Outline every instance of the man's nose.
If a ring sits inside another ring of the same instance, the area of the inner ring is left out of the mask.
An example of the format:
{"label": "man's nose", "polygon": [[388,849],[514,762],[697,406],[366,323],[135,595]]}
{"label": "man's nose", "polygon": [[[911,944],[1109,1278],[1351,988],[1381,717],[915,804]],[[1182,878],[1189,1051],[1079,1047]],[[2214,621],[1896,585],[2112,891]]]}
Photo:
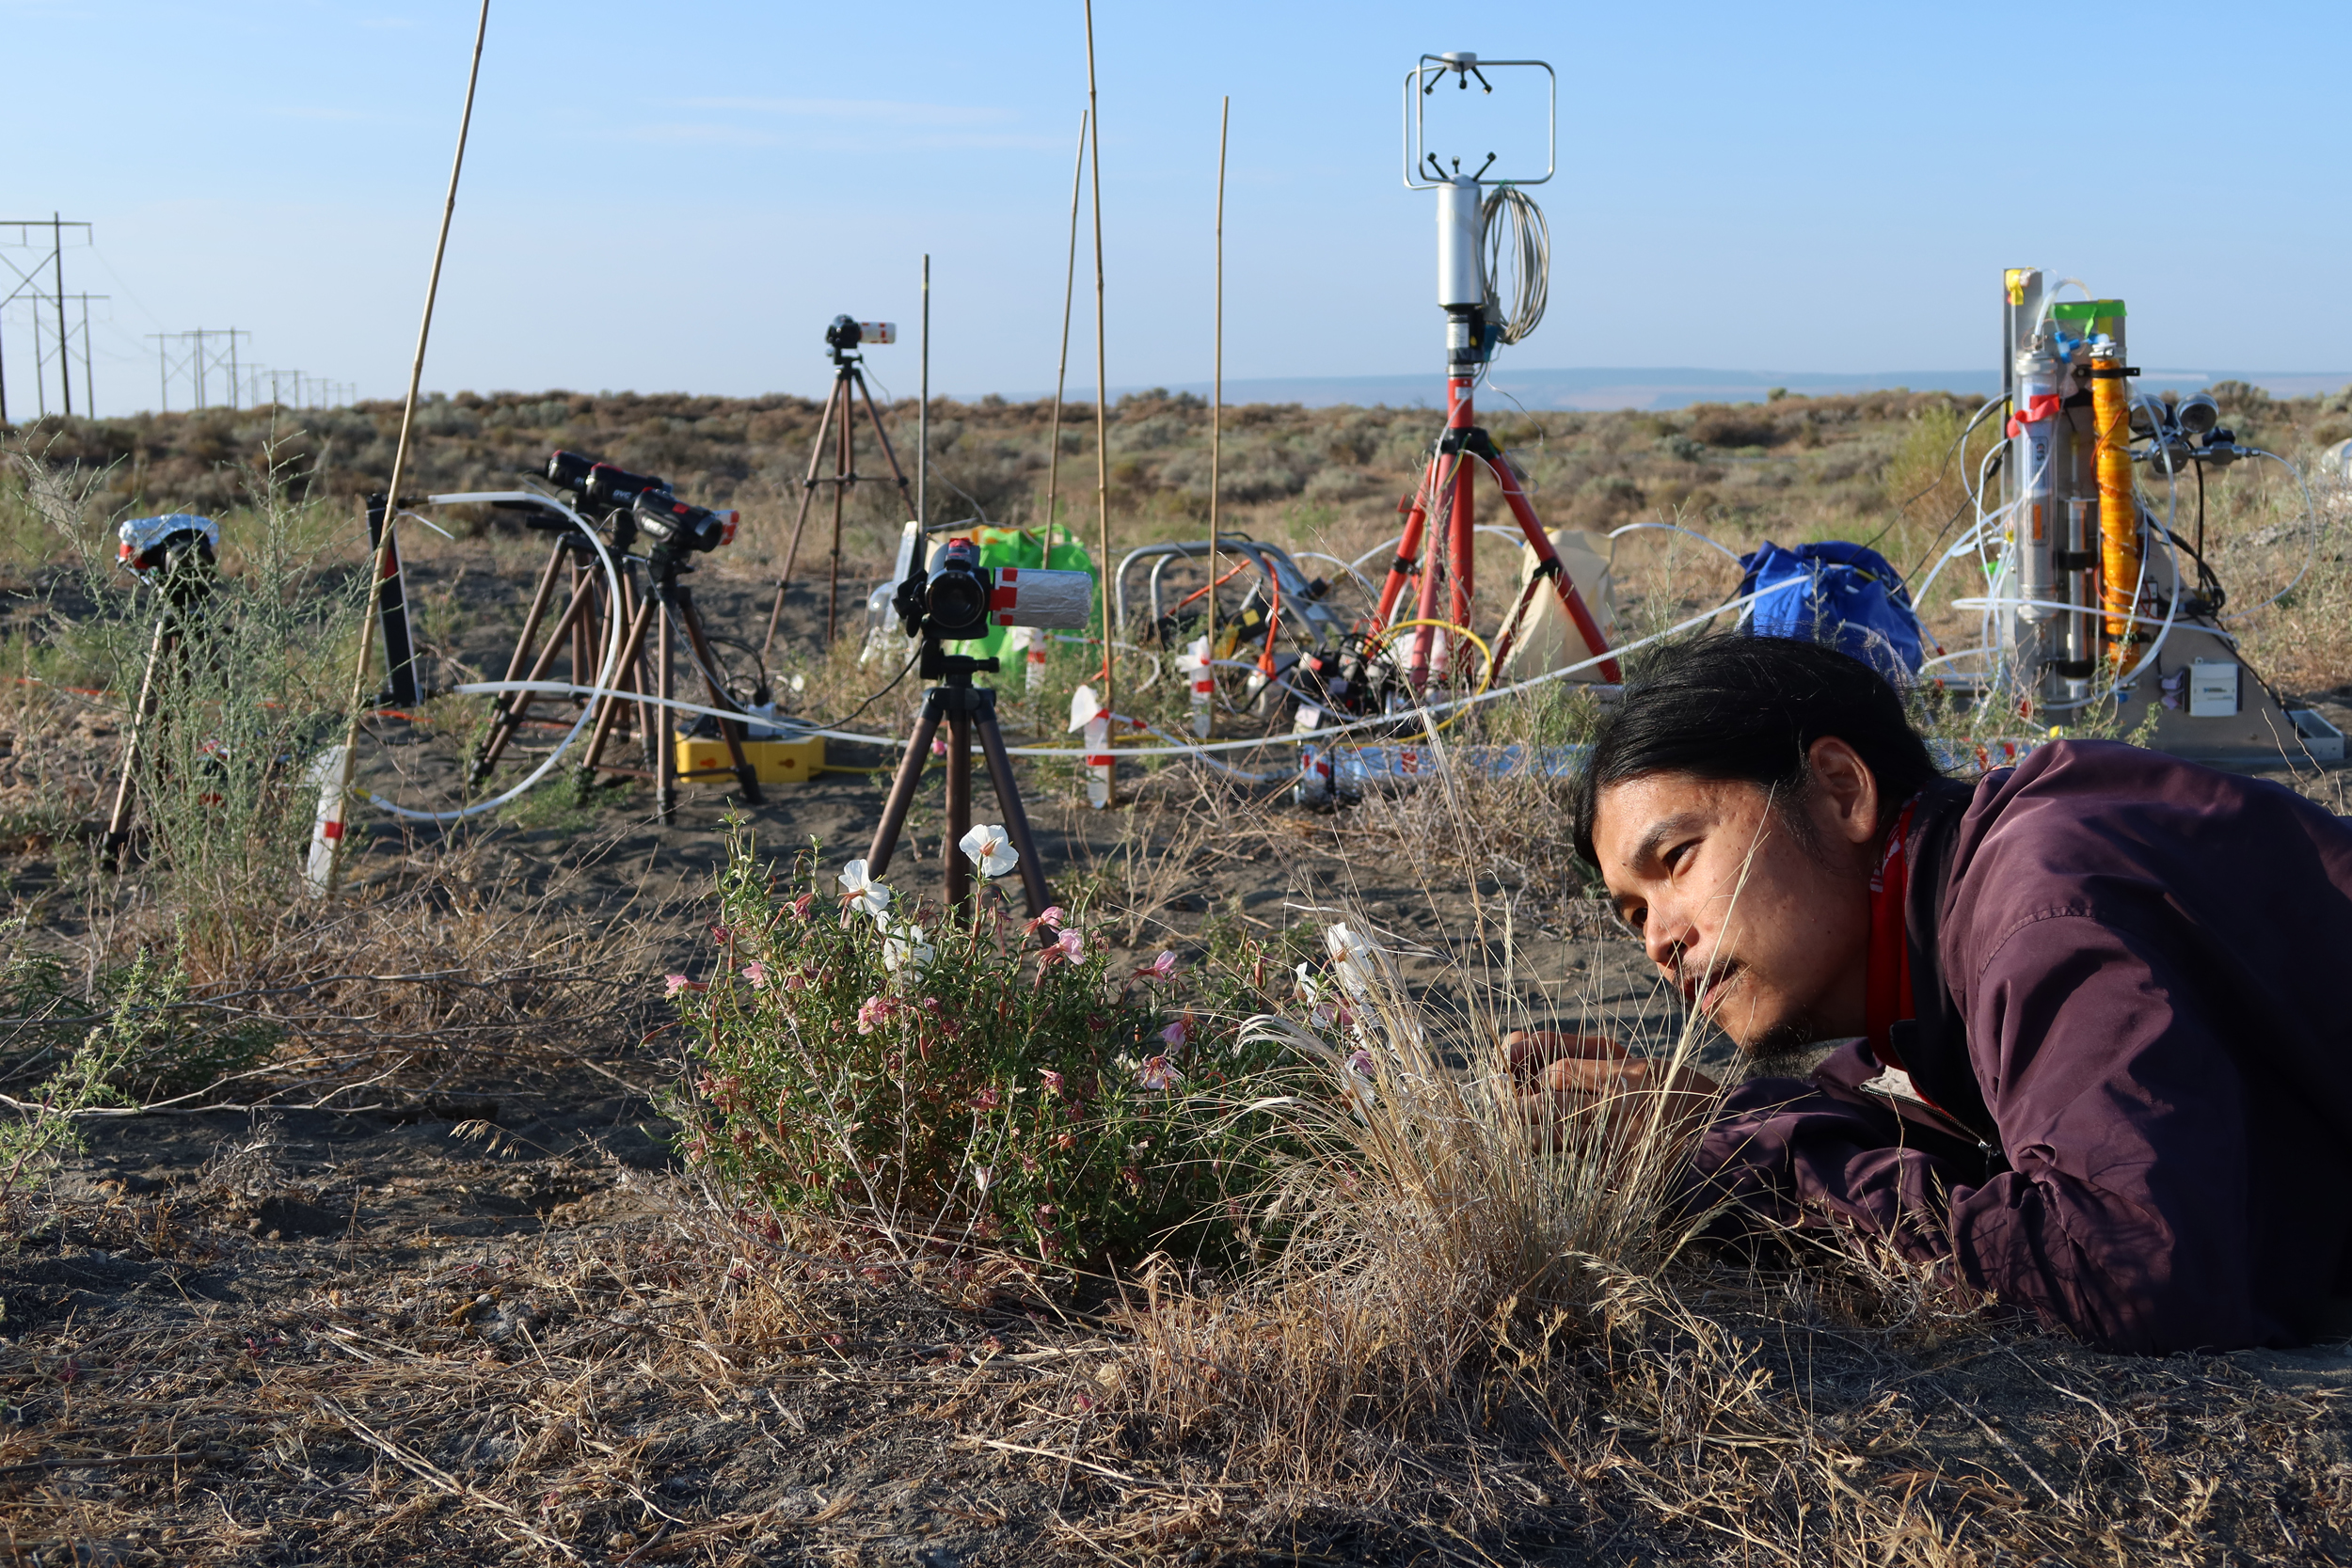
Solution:
{"label": "man's nose", "polygon": [[1649,910],[1643,934],[1646,952],[1652,961],[1671,973],[1675,970],[1681,956],[1688,950],[1693,935],[1690,923],[1674,906],[1653,903]]}

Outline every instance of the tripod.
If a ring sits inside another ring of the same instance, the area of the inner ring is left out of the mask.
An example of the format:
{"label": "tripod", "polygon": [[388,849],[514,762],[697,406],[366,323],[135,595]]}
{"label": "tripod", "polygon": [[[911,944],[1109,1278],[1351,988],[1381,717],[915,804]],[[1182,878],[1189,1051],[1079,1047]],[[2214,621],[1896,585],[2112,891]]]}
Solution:
{"label": "tripod", "polygon": [[1031,918],[1041,914],[1052,902],[995,713],[995,690],[972,686],[972,673],[997,672],[999,660],[945,654],[938,637],[926,634],[920,657],[923,676],[946,682],[927,689],[923,711],[915,722],[867,855],[868,875],[879,876],[887,868],[943,718],[949,727],[946,796],[947,821],[943,855],[946,897],[952,907],[971,896],[971,868],[959,842],[971,828],[971,741],[977,731],[991,781],[1005,817],[1004,827],[1019,857],[1018,869]]}
{"label": "tripod", "polygon": [[[861,399],[903,500],[908,499],[909,481],[897,460],[863,374],[861,357],[835,344],[831,353],[836,368],[804,475],[803,495],[759,654],[762,666],[766,666],[817,487],[821,483],[833,485],[832,524],[825,642],[829,646],[835,639],[844,502],[847,488],[875,476],[860,475],[855,468],[853,430],[856,403]],[[834,474],[821,478],[817,471],[830,435],[834,441]]]}
{"label": "tripod", "polygon": [[[1609,646],[1578,589],[1566,574],[1512,466],[1486,430],[1472,423],[1475,365],[1449,365],[1447,424],[1411,501],[1403,536],[1381,592],[1375,621],[1381,626],[1391,625],[1407,578],[1419,576],[1416,630],[1408,675],[1417,693],[1446,668],[1448,649],[1438,644],[1433,652],[1440,581],[1450,588],[1446,618],[1456,626],[1469,626],[1473,594],[1473,458],[1488,469],[1538,563],[1504,622],[1492,654],[1496,667],[1506,658],[1534,595],[1549,579],[1587,649],[1605,656]],[[1606,680],[1622,678],[1613,657],[1599,666]],[[1427,527],[1434,510],[1438,526]]]}
{"label": "tripod", "polygon": [[101,865],[109,872],[119,870],[122,851],[128,842],[135,792],[135,775],[143,744],[151,744],[161,701],[161,686],[169,669],[185,657],[188,636],[215,582],[214,558],[208,546],[173,544],[164,551],[158,587],[162,603],[151,637],[133,719],[126,736],[118,784],[101,853]]}
{"label": "tripod", "polygon": [[[623,628],[622,656],[609,693],[587,699],[596,709],[596,722],[579,774],[587,779],[598,771],[655,781],[657,814],[665,824],[675,820],[677,781],[734,776],[747,803],[762,803],[755,770],[742,749],[748,727],[739,720],[722,719],[718,724],[728,748],[730,767],[679,772],[665,705],[675,694],[673,654],[676,633],[682,631],[713,708],[740,710],[717,675],[708,640],[690,591],[676,579],[692,569],[668,547],[658,546],[645,561],[650,583],[639,590],[634,559],[623,555],[635,533],[624,513],[613,517],[622,600],[609,610]],[[506,678],[510,681],[544,681],[568,641],[575,683],[584,684],[596,671],[606,630],[602,574],[586,559],[590,546],[569,531],[558,538],[539,578]],[[526,719],[536,694],[518,690],[501,696],[469,777],[473,785],[485,780]],[[644,768],[605,767],[600,760],[614,733],[630,721],[632,708],[646,761]],[[571,594],[543,645],[533,647],[547,610],[568,574]],[[649,628],[655,635],[657,676],[647,681],[645,641]]]}

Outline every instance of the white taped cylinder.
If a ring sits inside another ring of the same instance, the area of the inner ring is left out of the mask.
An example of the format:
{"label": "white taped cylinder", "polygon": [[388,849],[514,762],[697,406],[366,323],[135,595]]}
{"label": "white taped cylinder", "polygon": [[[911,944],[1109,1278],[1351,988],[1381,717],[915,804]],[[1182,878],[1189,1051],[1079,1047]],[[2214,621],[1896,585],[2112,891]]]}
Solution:
{"label": "white taped cylinder", "polygon": [[320,790],[314,828],[304,879],[313,896],[324,896],[327,892],[337,845],[344,833],[345,794],[339,788],[345,748],[339,743],[323,751],[312,762],[304,778]]}
{"label": "white taped cylinder", "polygon": [[1069,629],[1082,629],[1091,622],[1095,578],[1089,572],[1006,567],[996,569],[990,603],[991,615],[1001,626]]}
{"label": "white taped cylinder", "polygon": [[1198,737],[1208,738],[1213,731],[1213,702],[1216,679],[1206,635],[1188,643],[1185,653],[1178,661],[1179,667],[1188,672],[1193,729]]}
{"label": "white taped cylinder", "polygon": [[1088,798],[1089,806],[1094,809],[1106,809],[1111,803],[1113,782],[1113,759],[1109,748],[1107,717],[1098,717],[1088,721],[1084,728],[1084,744],[1087,751]]}

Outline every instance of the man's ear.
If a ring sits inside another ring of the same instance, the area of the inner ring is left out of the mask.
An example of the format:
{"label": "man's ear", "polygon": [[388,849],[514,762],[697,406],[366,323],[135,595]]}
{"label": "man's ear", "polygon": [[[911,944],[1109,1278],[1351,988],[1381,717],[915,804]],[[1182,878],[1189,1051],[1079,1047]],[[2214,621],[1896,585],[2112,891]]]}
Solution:
{"label": "man's ear", "polygon": [[1867,844],[1877,836],[1881,797],[1874,775],[1851,745],[1833,736],[1817,739],[1807,751],[1812,783],[1810,807],[1817,828],[1825,834],[1853,845]]}

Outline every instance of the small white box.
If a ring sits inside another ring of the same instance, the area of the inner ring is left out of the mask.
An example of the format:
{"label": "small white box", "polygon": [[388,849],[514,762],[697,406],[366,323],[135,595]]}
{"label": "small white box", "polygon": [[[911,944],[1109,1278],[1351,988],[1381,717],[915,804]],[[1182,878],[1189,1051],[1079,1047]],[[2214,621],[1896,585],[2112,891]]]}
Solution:
{"label": "small white box", "polygon": [[2187,710],[2190,717],[2228,717],[2236,715],[2240,708],[2240,665],[2235,661],[2197,659],[2191,663]]}

